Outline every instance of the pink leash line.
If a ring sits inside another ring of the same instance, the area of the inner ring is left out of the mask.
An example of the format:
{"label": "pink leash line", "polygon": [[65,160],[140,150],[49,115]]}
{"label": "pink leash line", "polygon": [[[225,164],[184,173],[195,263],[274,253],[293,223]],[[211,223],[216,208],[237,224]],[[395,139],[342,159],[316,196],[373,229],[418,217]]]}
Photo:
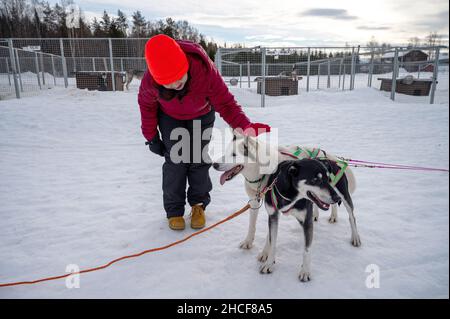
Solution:
{"label": "pink leash line", "polygon": [[351,164],[356,165],[361,164],[365,164],[363,165],[359,165],[360,166],[364,166],[374,168],[382,168],[397,169],[412,170],[433,171],[449,172],[449,170],[448,169],[438,168],[433,168],[416,166],[412,166],[396,164],[391,164],[376,162],[364,161],[360,160],[346,159],[350,165]]}

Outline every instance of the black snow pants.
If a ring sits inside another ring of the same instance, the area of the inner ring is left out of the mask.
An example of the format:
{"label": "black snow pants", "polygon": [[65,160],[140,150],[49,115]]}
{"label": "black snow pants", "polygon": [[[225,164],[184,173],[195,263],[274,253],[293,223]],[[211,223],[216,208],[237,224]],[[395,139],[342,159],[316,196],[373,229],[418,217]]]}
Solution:
{"label": "black snow pants", "polygon": [[[209,143],[211,138],[211,132],[215,119],[215,112],[212,107],[208,113],[192,120],[177,120],[163,112],[160,108],[158,112],[158,126],[165,149],[164,153],[165,161],[162,168],[162,176],[163,204],[168,218],[176,216],[183,216],[186,202],[186,181],[189,185],[187,191],[187,199],[190,206],[198,204],[203,204],[204,209],[210,202],[210,193],[212,185],[208,170],[211,166],[211,160],[207,152]],[[179,161],[179,157],[171,155],[171,150],[175,145],[174,153],[185,160]],[[171,137],[172,130],[179,128],[174,133],[178,132],[187,133],[182,135],[175,134]],[[203,132],[209,128],[208,132]]]}

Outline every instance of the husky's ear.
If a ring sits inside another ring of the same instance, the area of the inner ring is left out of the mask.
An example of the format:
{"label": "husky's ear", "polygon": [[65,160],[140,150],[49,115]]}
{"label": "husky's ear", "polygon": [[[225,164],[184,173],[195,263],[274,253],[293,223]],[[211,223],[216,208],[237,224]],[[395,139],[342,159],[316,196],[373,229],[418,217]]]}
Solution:
{"label": "husky's ear", "polygon": [[245,144],[256,153],[258,148],[258,142],[256,138],[251,136],[245,136],[244,141],[245,139]]}
{"label": "husky's ear", "polygon": [[234,140],[242,138],[244,137],[243,130],[240,128],[235,128],[237,129],[233,129],[233,141],[236,141]]}

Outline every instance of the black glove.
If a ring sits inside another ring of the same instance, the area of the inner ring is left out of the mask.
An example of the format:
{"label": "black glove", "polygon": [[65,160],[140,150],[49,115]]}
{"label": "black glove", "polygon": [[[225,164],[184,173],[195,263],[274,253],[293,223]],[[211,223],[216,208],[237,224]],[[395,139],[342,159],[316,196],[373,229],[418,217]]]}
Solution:
{"label": "black glove", "polygon": [[145,144],[149,146],[150,151],[158,155],[163,156],[164,156],[164,154],[165,148],[163,143],[160,138],[158,132],[151,141],[146,141]]}

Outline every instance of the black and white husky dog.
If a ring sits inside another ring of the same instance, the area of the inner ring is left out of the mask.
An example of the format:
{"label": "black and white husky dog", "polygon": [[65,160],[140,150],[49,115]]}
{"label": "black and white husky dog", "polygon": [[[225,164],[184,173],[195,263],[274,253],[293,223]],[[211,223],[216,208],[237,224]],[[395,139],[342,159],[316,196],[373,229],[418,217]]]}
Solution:
{"label": "black and white husky dog", "polygon": [[261,153],[264,148],[256,138],[245,137],[235,131],[231,145],[227,149],[226,154],[212,164],[216,170],[224,171],[220,178],[220,183],[223,184],[239,174],[243,175],[245,179],[245,188],[250,200],[250,220],[248,234],[244,241],[240,243],[240,248],[251,249],[255,237],[257,216],[260,205],[259,201],[255,199],[258,194],[265,191],[263,198],[265,206],[269,216],[269,230],[264,248],[257,258],[262,262],[260,273],[270,273],[274,270],[275,258],[275,252],[279,215],[290,215],[296,218],[304,230],[305,242],[303,261],[298,277],[302,281],[309,281],[311,277],[311,264],[310,255],[313,231],[314,210],[318,208],[322,210],[327,210],[332,206],[332,213],[329,222],[337,222],[337,205],[343,203],[349,214],[349,218],[352,231],[351,242],[353,246],[360,246],[361,242],[357,231],[355,218],[353,212],[354,208],[351,195],[355,188],[355,182],[353,174],[348,167],[334,187],[330,183],[330,174],[337,175],[341,168],[337,163],[337,158],[321,150],[321,154],[314,159],[306,157],[294,160],[291,155],[296,147],[277,147],[277,163],[274,170],[269,173],[261,173]]}

